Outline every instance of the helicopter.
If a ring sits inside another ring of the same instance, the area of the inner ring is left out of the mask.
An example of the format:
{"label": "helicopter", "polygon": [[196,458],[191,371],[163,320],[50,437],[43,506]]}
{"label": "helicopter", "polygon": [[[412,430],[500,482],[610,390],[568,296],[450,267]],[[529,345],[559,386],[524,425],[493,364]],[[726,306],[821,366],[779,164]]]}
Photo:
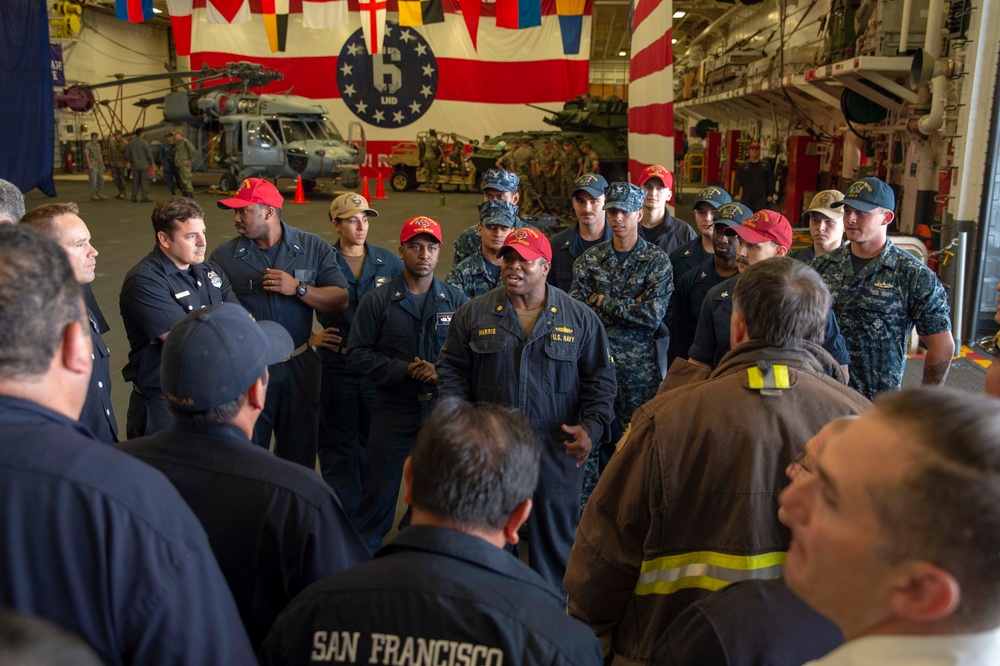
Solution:
{"label": "helicopter", "polygon": [[[287,94],[257,94],[249,90],[283,78],[280,72],[255,63],[237,62],[216,68],[206,66],[192,72],[173,72],[128,78],[118,74],[115,81],[93,85],[74,84],[55,97],[59,106],[79,112],[97,111],[98,125],[107,124],[105,135],[121,127],[122,86],[135,82],[196,76],[200,87],[192,90],[188,86],[171,84],[164,97],[138,100],[135,104],[143,109],[141,125],[146,107],[162,105],[164,122],[145,127],[146,137],[154,147],[154,153],[174,127],[181,127],[184,135],[194,144],[200,155],[192,164],[192,171],[219,173],[219,189],[233,191],[247,177],[260,177],[273,179],[301,177],[306,189],[311,189],[320,178],[333,178],[346,188],[355,188],[360,182],[359,167],[365,160],[365,135],[360,122],[350,122],[346,141],[329,117],[327,108],[306,98]],[[94,90],[118,85],[118,95],[113,103],[98,100]]]}

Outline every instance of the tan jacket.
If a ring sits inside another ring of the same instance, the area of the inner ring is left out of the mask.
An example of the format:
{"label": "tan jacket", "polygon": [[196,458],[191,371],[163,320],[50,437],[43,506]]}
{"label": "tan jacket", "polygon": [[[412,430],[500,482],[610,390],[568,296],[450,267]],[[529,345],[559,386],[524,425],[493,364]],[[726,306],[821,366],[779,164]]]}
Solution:
{"label": "tan jacket", "polygon": [[[564,577],[573,615],[588,623],[612,652],[614,664],[644,664],[658,638],[682,609],[713,591],[738,580],[779,577],[791,534],[777,521],[777,496],[787,483],[784,470],[810,437],[834,417],[863,412],[871,403],[860,394],[823,373],[833,359],[819,346],[802,341],[792,346],[776,348],[752,341],[733,350],[706,380],[658,395],[635,413],[628,441],[612,458],[584,512]],[[776,366],[787,367],[787,388],[754,389],[759,362],[769,369],[763,383],[779,374]]]}

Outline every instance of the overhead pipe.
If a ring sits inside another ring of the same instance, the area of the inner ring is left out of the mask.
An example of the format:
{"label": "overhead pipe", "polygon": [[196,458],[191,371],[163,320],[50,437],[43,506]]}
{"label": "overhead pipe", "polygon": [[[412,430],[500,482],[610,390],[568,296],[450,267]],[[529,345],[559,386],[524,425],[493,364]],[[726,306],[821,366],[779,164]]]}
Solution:
{"label": "overhead pipe", "polygon": [[743,9],[743,5],[737,4],[727,11],[717,19],[709,24],[701,33],[691,40],[688,46],[692,46],[698,43],[712,32],[716,28],[723,26],[739,12]]}
{"label": "overhead pipe", "polygon": [[[943,124],[945,100],[947,94],[946,85],[946,79],[943,73],[939,73],[931,80],[931,103],[930,112],[919,119],[917,123],[917,128],[919,132],[927,136],[938,130]],[[936,62],[941,56],[941,31],[943,18],[944,0],[930,0],[924,43],[924,49],[926,56],[931,62]]]}
{"label": "overhead pipe", "polygon": [[908,44],[910,28],[910,23],[912,7],[912,0],[904,0],[902,10],[901,27],[898,50],[898,54],[905,54],[908,49]]}

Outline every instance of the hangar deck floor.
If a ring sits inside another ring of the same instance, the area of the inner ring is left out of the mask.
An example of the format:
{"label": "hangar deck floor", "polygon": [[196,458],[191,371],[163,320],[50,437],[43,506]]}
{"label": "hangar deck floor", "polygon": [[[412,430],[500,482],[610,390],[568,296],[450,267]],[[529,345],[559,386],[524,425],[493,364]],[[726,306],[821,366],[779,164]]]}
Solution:
{"label": "hangar deck floor", "polygon": [[[99,252],[97,277],[92,287],[112,329],[104,336],[112,352],[113,403],[123,432],[130,387],[121,378],[120,371],[127,359],[128,345],[118,312],[118,296],[124,274],[153,247],[153,237],[149,219],[151,205],[110,198],[104,201],[90,202],[86,175],[76,175],[57,178],[58,201],[76,201],[93,237],[93,243]],[[481,199],[478,193],[449,192],[442,195],[415,191],[399,193],[387,190],[388,199],[369,202],[382,214],[371,222],[369,242],[387,248],[397,248],[398,231],[404,220],[417,215],[427,215],[442,224],[445,242],[436,274],[443,279],[451,267],[453,254],[451,242],[463,229],[477,221],[475,206]],[[335,237],[326,213],[335,193],[315,191],[308,194],[309,204],[297,205],[291,204],[295,189],[289,181],[281,181],[280,186],[287,200],[282,216],[287,223],[318,234],[332,242]],[[196,198],[206,209],[209,250],[233,235],[232,214],[217,208],[214,201],[224,197],[207,194],[207,187],[215,182],[214,178],[195,176]],[[954,363],[948,379],[948,386],[975,392],[981,392],[985,367],[969,358],[960,358]],[[915,386],[919,384],[923,366],[922,358],[914,358],[907,363],[904,386]],[[52,201],[36,190],[25,195],[28,208]],[[155,200],[169,194],[162,181],[151,185],[151,197]],[[679,205],[678,217],[691,222],[690,205]],[[115,193],[113,183],[107,182],[103,193],[112,197]],[[692,189],[691,194],[685,189],[686,201],[697,191]]]}

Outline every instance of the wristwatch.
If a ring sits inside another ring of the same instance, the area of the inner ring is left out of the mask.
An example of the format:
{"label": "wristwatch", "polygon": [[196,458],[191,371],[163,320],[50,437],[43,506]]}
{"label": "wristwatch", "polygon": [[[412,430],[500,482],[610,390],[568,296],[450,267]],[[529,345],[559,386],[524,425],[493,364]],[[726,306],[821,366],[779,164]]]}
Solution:
{"label": "wristwatch", "polygon": [[303,298],[307,293],[308,289],[308,285],[304,282],[300,281],[298,286],[296,287],[295,294],[296,298]]}

